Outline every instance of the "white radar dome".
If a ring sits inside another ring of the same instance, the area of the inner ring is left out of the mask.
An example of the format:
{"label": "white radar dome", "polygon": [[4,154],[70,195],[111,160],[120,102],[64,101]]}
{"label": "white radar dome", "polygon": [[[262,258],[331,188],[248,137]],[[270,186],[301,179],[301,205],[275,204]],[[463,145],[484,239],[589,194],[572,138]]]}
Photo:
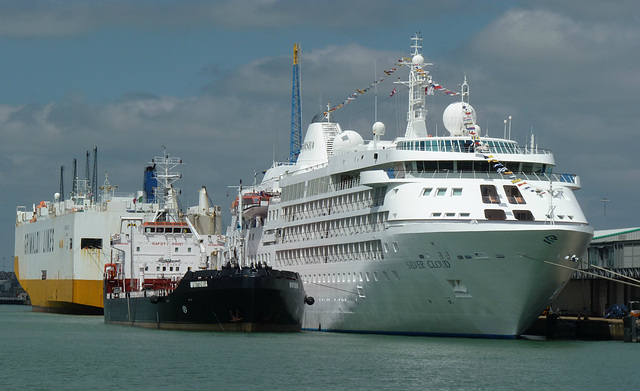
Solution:
{"label": "white radar dome", "polygon": [[376,135],[383,136],[385,133],[385,125],[381,122],[375,122],[372,129],[373,130],[373,134]]}
{"label": "white radar dome", "polygon": [[353,147],[364,144],[364,140],[360,134],[354,131],[346,130],[334,137],[333,146],[334,151],[347,148]]}
{"label": "white radar dome", "polygon": [[[451,136],[461,136],[466,134],[463,121],[466,111],[470,111],[473,122],[476,123],[476,114],[474,108],[470,104],[459,101],[451,104],[447,107],[443,113],[443,122],[445,127],[449,132]],[[466,106],[466,109],[462,106]]]}
{"label": "white radar dome", "polygon": [[422,55],[418,54],[412,58],[412,63],[415,65],[421,65],[424,63],[424,59]]}

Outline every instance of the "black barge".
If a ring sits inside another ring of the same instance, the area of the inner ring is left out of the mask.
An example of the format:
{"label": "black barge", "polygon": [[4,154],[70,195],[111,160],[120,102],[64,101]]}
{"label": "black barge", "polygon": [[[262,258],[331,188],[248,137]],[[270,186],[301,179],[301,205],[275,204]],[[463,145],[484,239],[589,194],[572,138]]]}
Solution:
{"label": "black barge", "polygon": [[[301,330],[305,304],[313,304],[313,298],[305,296],[302,281],[298,273],[274,269],[265,265],[239,267],[228,264],[219,270],[188,271],[178,282],[163,279],[145,280],[142,285],[135,281],[116,279],[115,274],[105,273],[104,291],[104,323],[129,325],[149,328],[210,331],[258,332],[296,332]],[[142,289],[135,290],[138,285]]]}

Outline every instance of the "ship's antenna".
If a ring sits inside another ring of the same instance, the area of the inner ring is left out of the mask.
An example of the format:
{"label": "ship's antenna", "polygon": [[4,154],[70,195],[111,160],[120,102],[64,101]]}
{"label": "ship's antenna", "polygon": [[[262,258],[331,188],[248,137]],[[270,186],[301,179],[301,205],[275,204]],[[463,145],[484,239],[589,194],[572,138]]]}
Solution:
{"label": "ship's antenna", "polygon": [[[378,83],[375,83],[374,86],[374,123],[379,121],[378,120],[378,96],[377,87]],[[374,81],[377,76],[377,61],[374,61]]]}

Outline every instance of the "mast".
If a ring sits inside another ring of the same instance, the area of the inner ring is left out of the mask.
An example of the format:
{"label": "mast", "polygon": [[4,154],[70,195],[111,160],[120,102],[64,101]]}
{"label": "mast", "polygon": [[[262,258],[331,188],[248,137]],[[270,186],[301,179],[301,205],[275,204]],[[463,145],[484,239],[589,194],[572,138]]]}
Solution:
{"label": "mast", "polygon": [[90,155],[89,151],[86,151],[86,163],[85,180],[83,192],[86,200],[87,193],[90,191],[90,162],[89,164],[90,159]]}
{"label": "mast", "polygon": [[464,75],[464,81],[461,87],[461,99],[463,103],[464,104],[469,104],[469,86],[467,82],[467,76],[465,72]]}
{"label": "mast", "polygon": [[94,154],[93,167],[91,186],[91,200],[92,198],[96,204],[98,200],[98,196],[97,189],[98,191],[98,186],[97,181],[98,183],[97,164],[98,164],[97,157],[97,146],[94,146],[93,151]]}
{"label": "mast", "polygon": [[60,201],[64,201],[65,200],[64,193],[64,166],[61,166],[60,171],[60,190],[59,195],[60,193]]}
{"label": "mast", "polygon": [[73,168],[72,189],[72,193],[71,198],[73,199],[75,198],[78,191],[77,185],[78,186],[77,180],[78,182],[77,163],[77,159],[73,157]]}
{"label": "mast", "polygon": [[421,44],[422,38],[417,32],[412,38],[412,57],[410,61],[403,59],[403,64],[410,66],[409,80],[396,82],[408,86],[409,90],[409,103],[407,115],[407,128],[405,134],[405,138],[420,138],[428,136],[426,124],[426,117],[427,113],[426,104],[426,89],[431,83],[431,77],[428,72],[422,68],[426,65],[432,65],[432,63],[425,63],[423,57],[420,53],[422,48]]}
{"label": "mast", "polygon": [[174,213],[167,213],[168,216],[175,218],[177,217],[177,202],[176,195],[179,191],[179,189],[174,189],[172,186],[177,180],[181,178],[181,173],[171,171],[176,167],[183,164],[182,159],[177,157],[170,157],[165,148],[162,157],[154,157],[149,164],[156,164],[156,178],[158,182],[158,186],[154,188],[155,196],[158,201],[160,211],[164,210]]}

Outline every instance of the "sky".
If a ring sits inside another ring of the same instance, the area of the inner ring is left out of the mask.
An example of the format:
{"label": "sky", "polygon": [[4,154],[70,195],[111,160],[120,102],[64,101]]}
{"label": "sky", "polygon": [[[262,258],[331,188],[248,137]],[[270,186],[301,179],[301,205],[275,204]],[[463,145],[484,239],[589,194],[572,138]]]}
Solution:
{"label": "sky", "polygon": [[[255,173],[289,157],[292,83],[292,47],[299,42],[303,134],[312,118],[330,102],[335,105],[379,78],[410,50],[410,37],[418,31],[423,38],[423,53],[435,82],[457,91],[466,73],[479,126],[491,136],[503,136],[505,118],[512,116],[512,138],[522,144],[529,142],[532,133],[539,147],[554,151],[557,173],[579,174],[583,188],[576,193],[588,220],[596,230],[640,226],[637,197],[640,193],[640,159],[635,137],[638,132],[635,103],[640,83],[640,3],[636,0],[602,1],[588,0],[489,1],[461,0],[333,0],[318,2],[291,0],[176,1],[170,0],[55,1],[20,2],[0,0],[0,256],[3,270],[13,269],[15,208],[51,200],[60,187],[60,166],[65,166],[65,193],[71,189],[72,160],[77,157],[79,174],[83,177],[87,150],[98,147],[98,176],[100,185],[108,172],[110,182],[123,192],[141,190],[144,166],[165,147],[169,155],[183,158],[182,177],[175,185],[182,190],[182,205],[195,205],[200,187],[206,186],[214,204],[222,205],[228,222],[228,209],[234,195],[227,195],[228,186],[252,182]],[[386,123],[386,140],[405,133],[406,91],[392,82],[407,75],[404,69],[378,85],[378,120]],[[365,140],[372,139],[375,95],[371,90],[333,114],[343,128],[358,131]],[[429,97],[429,132],[443,134],[442,110],[456,99],[442,94]],[[399,91],[392,99],[388,97],[394,87]]]}

